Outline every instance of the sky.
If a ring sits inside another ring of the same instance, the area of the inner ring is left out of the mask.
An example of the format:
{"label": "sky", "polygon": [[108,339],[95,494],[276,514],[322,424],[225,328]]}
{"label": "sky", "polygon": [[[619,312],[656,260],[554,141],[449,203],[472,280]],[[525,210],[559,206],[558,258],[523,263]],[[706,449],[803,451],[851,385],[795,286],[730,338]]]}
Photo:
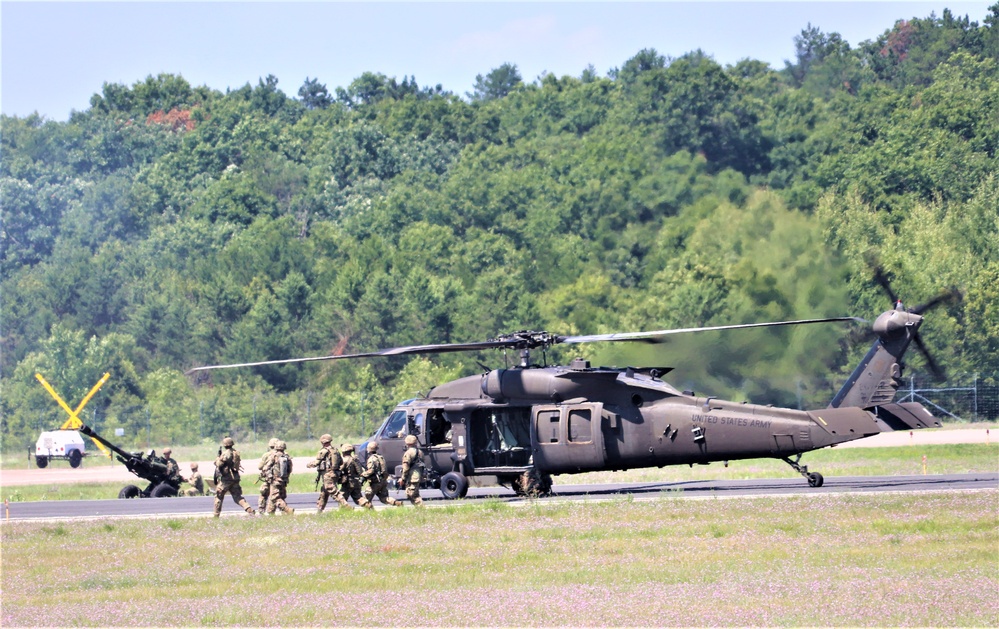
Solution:
{"label": "sky", "polygon": [[307,78],[317,79],[333,93],[368,70],[399,79],[412,75],[420,86],[440,85],[461,96],[472,90],[476,78],[505,63],[515,63],[527,83],[546,73],[577,76],[591,64],[601,76],[648,47],[673,58],[699,48],[725,66],[746,58],[762,60],[779,69],[794,56],[794,37],[810,24],[827,33],[838,32],[852,47],[879,36],[898,20],[941,15],[944,9],[982,23],[991,2],[805,2],[671,2],[327,2],[11,2],[0,2],[0,108],[3,114],[23,117],[35,112],[50,120],[65,121],[73,110],[83,111],[105,82],[131,85],[161,73],[181,75],[193,86],[204,85],[225,92],[274,74],[280,89],[293,98]]}

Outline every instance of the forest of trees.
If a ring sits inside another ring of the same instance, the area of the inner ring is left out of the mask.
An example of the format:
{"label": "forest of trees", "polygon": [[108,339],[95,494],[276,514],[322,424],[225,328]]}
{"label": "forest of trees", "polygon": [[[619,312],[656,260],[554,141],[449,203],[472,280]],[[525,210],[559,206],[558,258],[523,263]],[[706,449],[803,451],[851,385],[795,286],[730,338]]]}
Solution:
{"label": "forest of trees", "polygon": [[[3,116],[0,153],[2,304],[0,427],[5,451],[21,450],[66,417],[33,377],[40,371],[73,406],[106,371],[113,376],[84,413],[86,421],[175,444],[267,433],[292,438],[325,432],[357,436],[395,403],[448,379],[504,364],[502,354],[447,354],[429,358],[346,361],[183,375],[193,366],[364,351],[401,345],[483,340],[519,329],[544,329],[563,334],[643,330],[841,315],[872,318],[892,304],[872,279],[874,264],[882,266],[899,294],[915,305],[954,285],[964,296],[931,312],[922,337],[949,373],[999,373],[999,7],[996,3],[982,25],[951,14],[901,20],[857,47],[809,25],[793,41],[794,59],[779,69],[749,58],[725,68],[700,50],[673,59],[646,48],[603,77],[587,66],[578,76],[523,78],[513,63],[477,76],[473,93],[461,95],[371,71],[332,91],[314,77],[289,96],[272,75],[225,93],[162,73],[129,86],[109,83],[66,122]],[[684,337],[656,347],[580,346],[548,354],[549,361],[566,361],[581,352],[597,365],[674,365],[670,380],[679,388],[761,403],[823,407],[870,343],[863,326],[835,325]],[[915,352],[908,369],[926,371]]]}

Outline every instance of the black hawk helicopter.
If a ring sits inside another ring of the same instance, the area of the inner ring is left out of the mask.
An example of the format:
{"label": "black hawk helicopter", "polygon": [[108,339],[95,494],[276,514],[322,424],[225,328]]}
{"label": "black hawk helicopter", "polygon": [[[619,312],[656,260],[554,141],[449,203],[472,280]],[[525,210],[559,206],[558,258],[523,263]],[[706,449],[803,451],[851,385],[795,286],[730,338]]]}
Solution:
{"label": "black hawk helicopter", "polygon": [[[560,337],[546,332],[523,331],[480,342],[407,346],[362,353],[199,367],[186,372],[292,363],[514,348],[520,352],[520,364],[446,382],[430,390],[426,396],[401,402],[368,440],[377,442],[389,468],[399,470],[407,435],[416,435],[426,468],[424,483],[440,490],[447,499],[465,496],[471,476],[490,476],[522,495],[548,495],[552,487],[551,475],[773,457],[785,461],[813,487],[823,486],[823,476],[799,463],[803,453],[889,431],[940,427],[940,423],[919,403],[892,403],[902,374],[902,357],[914,341],[932,369],[937,370],[918,334],[925,310],[947,297],[942,296],[913,309],[905,309],[889,290],[897,306],[881,314],[872,325],[877,340],[826,409],[800,410],[727,401],[677,390],[661,378],[670,368],[621,368],[593,367],[580,357],[563,366],[532,366],[529,352],[561,344],[604,342],[656,341],[673,334],[862,320],[854,316],[679,329]],[[365,453],[366,441],[357,451]]]}

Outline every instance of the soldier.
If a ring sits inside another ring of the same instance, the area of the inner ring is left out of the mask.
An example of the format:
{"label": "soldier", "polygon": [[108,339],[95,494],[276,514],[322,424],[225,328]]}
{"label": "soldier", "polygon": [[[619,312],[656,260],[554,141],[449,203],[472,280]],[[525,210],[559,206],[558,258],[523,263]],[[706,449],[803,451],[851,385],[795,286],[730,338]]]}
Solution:
{"label": "soldier", "polygon": [[320,437],[322,447],[317,454],[315,460],[308,463],[306,467],[317,468],[317,483],[322,483],[317,502],[317,513],[322,513],[331,497],[343,508],[352,509],[343,496],[340,488],[343,460],[341,454],[331,446],[332,439],[331,435],[325,434]]}
{"label": "soldier", "polygon": [[424,467],[423,461],[417,446],[417,438],[413,435],[409,435],[404,439],[407,449],[402,458],[402,469],[401,482],[405,489],[407,497],[414,506],[422,506],[422,499],[419,494],[419,490],[423,467]]}
{"label": "soldier", "polygon": [[224,437],[219,455],[215,462],[217,479],[216,492],[214,504],[214,517],[220,517],[224,497],[228,492],[234,501],[250,515],[255,515],[254,509],[243,499],[240,483],[240,473],[241,461],[239,451],[234,448],[234,441],[229,437]]}
{"label": "soldier", "polygon": [[198,470],[199,466],[197,462],[190,463],[191,475],[185,482],[191,485],[190,489],[185,490],[184,495],[189,497],[196,496],[201,496],[205,495],[204,479]]}
{"label": "soldier", "polygon": [[167,467],[166,474],[168,478],[173,478],[180,475],[178,463],[171,456],[173,450],[169,447],[165,447],[162,451],[162,457]]}
{"label": "soldier", "polygon": [[352,498],[357,505],[362,507],[371,508],[372,506],[368,500],[362,495],[362,490],[361,475],[363,470],[354,453],[354,446],[350,444],[342,444],[341,451],[343,455],[343,492],[344,498]]}
{"label": "soldier", "polygon": [[362,492],[364,497],[368,502],[367,507],[373,509],[373,500],[376,495],[383,504],[401,507],[403,503],[388,495],[386,465],[384,457],[377,453],[378,445],[375,441],[370,441],[367,445],[367,463],[365,471],[360,474],[363,480]]}
{"label": "soldier", "polygon": [[279,440],[275,446],[274,454],[270,458],[266,466],[262,469],[262,473],[266,474],[269,480],[270,489],[266,511],[266,515],[273,515],[277,509],[290,515],[294,515],[294,509],[288,506],[285,500],[287,496],[287,487],[292,469],[292,458],[286,454],[286,443]]}
{"label": "soldier", "polygon": [[258,464],[258,469],[260,473],[256,482],[261,483],[258,501],[257,510],[258,514],[263,514],[268,503],[268,499],[270,491],[270,485],[268,480],[263,472],[264,467],[268,464],[270,458],[274,453],[275,447],[279,440],[276,438],[271,438],[268,443],[268,449],[262,456]]}

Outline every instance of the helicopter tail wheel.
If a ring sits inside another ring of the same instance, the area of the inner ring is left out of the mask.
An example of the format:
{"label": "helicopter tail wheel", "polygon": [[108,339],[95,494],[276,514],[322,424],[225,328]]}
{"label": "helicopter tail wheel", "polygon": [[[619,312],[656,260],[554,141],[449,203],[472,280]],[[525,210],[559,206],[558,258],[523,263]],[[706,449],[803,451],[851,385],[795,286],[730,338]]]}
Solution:
{"label": "helicopter tail wheel", "polygon": [[799,454],[793,461],[787,457],[782,459],[791,466],[794,470],[800,474],[807,480],[810,487],[821,487],[824,482],[823,476],[817,472],[809,472],[807,465],[800,465],[800,461],[801,455]]}

